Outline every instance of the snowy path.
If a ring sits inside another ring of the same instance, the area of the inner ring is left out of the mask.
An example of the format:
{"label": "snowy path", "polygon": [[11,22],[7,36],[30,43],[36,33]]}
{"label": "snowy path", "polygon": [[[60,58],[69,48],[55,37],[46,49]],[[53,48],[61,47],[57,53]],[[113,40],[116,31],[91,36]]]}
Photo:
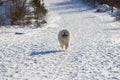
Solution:
{"label": "snowy path", "polygon": [[[78,0],[46,0],[46,4],[49,9],[49,17],[48,22],[49,20],[48,26],[47,24],[45,28],[40,29],[20,28],[1,28],[0,31],[0,80],[120,80],[120,36],[120,32],[119,23],[115,22],[114,21],[113,17],[106,13],[96,13],[94,12],[95,10],[87,6]],[[58,31],[64,28],[65,28],[69,30],[72,34],[71,46],[68,51],[64,51],[60,50],[59,45],[57,38]],[[18,35],[14,33],[17,32],[22,32],[25,34]]]}

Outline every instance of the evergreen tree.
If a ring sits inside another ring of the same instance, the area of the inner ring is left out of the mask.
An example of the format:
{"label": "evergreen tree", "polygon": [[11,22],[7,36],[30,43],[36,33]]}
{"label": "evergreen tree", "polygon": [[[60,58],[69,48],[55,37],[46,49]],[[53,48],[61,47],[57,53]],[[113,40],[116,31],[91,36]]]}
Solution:
{"label": "evergreen tree", "polygon": [[31,2],[34,8],[34,14],[37,19],[39,19],[40,17],[40,19],[46,15],[47,13],[47,9],[45,8],[43,0],[32,0]]}
{"label": "evergreen tree", "polygon": [[47,22],[44,20],[44,16],[45,17],[47,13],[47,9],[45,8],[43,0],[31,0],[31,3],[34,9],[34,14],[36,21],[37,26],[40,26],[43,21]]}

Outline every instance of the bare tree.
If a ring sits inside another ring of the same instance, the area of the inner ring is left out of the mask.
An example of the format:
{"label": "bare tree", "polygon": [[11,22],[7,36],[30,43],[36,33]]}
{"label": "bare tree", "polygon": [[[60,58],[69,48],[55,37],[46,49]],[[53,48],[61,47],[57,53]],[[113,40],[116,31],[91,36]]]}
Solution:
{"label": "bare tree", "polygon": [[25,15],[27,15],[28,12],[26,8],[26,4],[27,0],[11,0],[10,3],[11,3],[10,8],[10,15],[9,16],[11,20],[11,23],[12,25],[21,24],[23,23],[23,19]]}

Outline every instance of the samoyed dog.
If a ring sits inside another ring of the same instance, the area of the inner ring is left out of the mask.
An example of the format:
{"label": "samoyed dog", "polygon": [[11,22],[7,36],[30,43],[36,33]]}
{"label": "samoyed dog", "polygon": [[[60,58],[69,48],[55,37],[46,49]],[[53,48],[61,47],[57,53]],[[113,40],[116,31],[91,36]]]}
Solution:
{"label": "samoyed dog", "polygon": [[60,31],[58,35],[58,39],[60,44],[61,49],[68,49],[68,48],[70,44],[70,32],[68,30],[64,29]]}

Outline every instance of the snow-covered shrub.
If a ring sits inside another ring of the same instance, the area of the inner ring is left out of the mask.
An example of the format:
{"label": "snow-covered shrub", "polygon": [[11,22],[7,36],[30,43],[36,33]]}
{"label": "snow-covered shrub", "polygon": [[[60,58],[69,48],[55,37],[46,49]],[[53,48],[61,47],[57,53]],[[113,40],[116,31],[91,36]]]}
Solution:
{"label": "snow-covered shrub", "polygon": [[110,8],[107,4],[102,4],[101,6],[100,4],[97,8],[96,12],[105,12],[111,9]]}
{"label": "snow-covered shrub", "polygon": [[0,26],[3,25],[24,25],[22,26],[29,25],[35,25],[40,26],[42,24],[46,23],[45,17],[47,13],[47,9],[45,7],[43,0],[0,0]]}
{"label": "snow-covered shrub", "polygon": [[2,6],[0,6],[0,25],[19,25],[20,23],[20,25],[24,23],[24,16],[28,14],[29,11],[28,11],[26,7],[27,5],[26,6],[27,0],[0,0],[1,3],[2,1]]}
{"label": "snow-covered shrub", "polygon": [[9,16],[11,20],[11,24],[14,25],[19,25],[23,23],[23,20],[24,16],[28,14],[28,9],[27,11],[26,4],[27,0],[12,0],[8,3],[10,3],[10,15]]}

